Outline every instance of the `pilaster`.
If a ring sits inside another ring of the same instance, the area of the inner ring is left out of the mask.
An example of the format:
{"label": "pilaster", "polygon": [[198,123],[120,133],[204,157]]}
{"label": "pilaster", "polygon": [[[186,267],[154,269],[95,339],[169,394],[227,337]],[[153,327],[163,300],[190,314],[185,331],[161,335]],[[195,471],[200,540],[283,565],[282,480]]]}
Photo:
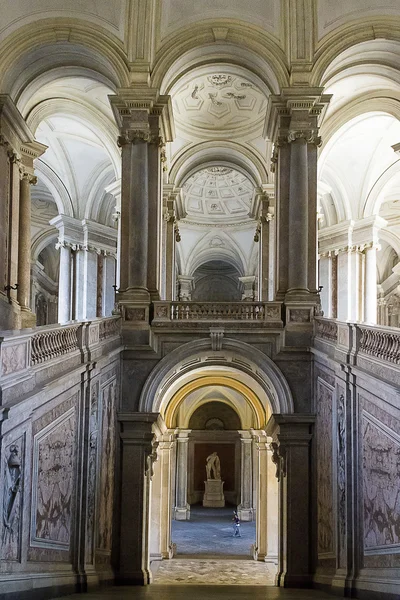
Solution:
{"label": "pilaster", "polygon": [[277,585],[284,587],[306,587],[310,585],[312,568],[311,562],[312,550],[312,528],[311,495],[312,483],[311,460],[311,443],[315,416],[308,414],[295,414],[285,415],[273,414],[268,422],[266,429],[267,435],[272,438],[272,459],[276,466],[276,473],[279,483],[279,504],[280,524],[279,547],[279,565],[277,577]]}
{"label": "pilaster", "polygon": [[187,501],[188,475],[188,446],[190,430],[178,430],[177,435],[177,459],[176,482],[176,501],[174,513],[176,520],[190,520],[190,506]]}
{"label": "pilaster", "polygon": [[121,465],[120,522],[130,525],[121,527],[120,535],[119,568],[117,575],[117,582],[124,584],[136,584],[145,585],[151,582],[151,575],[149,561],[149,527],[150,483],[152,475],[152,465],[157,456],[157,444],[155,433],[155,427],[161,428],[160,417],[158,413],[119,413],[118,418],[120,425]]}

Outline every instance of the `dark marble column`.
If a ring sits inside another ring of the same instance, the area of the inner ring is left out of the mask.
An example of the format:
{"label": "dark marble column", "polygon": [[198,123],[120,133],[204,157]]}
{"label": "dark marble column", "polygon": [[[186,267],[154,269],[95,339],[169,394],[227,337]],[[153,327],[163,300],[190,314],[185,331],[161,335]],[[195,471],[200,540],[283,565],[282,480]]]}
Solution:
{"label": "dark marble column", "polygon": [[267,425],[266,432],[268,436],[272,437],[272,458],[276,466],[276,472],[279,482],[279,562],[277,578],[277,585],[284,587],[306,587],[310,585],[312,577],[312,525],[311,495],[312,485],[311,458],[311,442],[315,417],[310,414],[291,414],[287,415],[273,414]]}
{"label": "dark marble column", "polygon": [[119,413],[121,454],[120,524],[120,540],[119,561],[116,578],[119,583],[127,585],[147,585],[151,580],[151,575],[149,561],[149,516],[150,496],[149,481],[151,477],[152,462],[155,458],[155,436],[153,432],[153,427],[159,417],[158,413]]}

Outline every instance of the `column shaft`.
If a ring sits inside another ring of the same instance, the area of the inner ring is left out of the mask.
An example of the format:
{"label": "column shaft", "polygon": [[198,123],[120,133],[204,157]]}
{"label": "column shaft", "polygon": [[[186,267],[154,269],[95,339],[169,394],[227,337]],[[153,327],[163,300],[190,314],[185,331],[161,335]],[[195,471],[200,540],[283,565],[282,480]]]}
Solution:
{"label": "column shaft", "polygon": [[[132,180],[132,192],[129,207],[129,288],[138,288],[143,290],[147,290],[148,255],[148,228],[149,224],[148,220],[149,212],[148,179],[148,146],[146,142],[140,141],[130,144],[131,152],[130,172]],[[126,260],[123,254],[122,261]],[[122,196],[124,196],[124,190],[122,190]]]}
{"label": "column shaft", "polygon": [[[156,135],[156,140],[148,144],[148,171],[149,175],[148,188],[149,199],[148,206],[148,226],[149,230],[148,243],[148,261],[147,284],[150,294],[152,300],[160,300],[160,237],[161,227],[162,205],[161,201],[162,197],[161,189],[162,185],[161,176],[161,148]],[[152,117],[152,119],[158,119],[158,117]]]}
{"label": "column shaft", "polygon": [[166,271],[165,280],[166,289],[165,300],[174,300],[175,280],[175,237],[174,222],[173,218],[169,218],[166,224],[165,266]]}
{"label": "column shaft", "polygon": [[253,517],[252,486],[253,485],[252,478],[253,472],[252,457],[252,443],[251,434],[248,432],[241,432],[241,487],[240,504],[238,508],[238,511],[241,521],[252,521]]}
{"label": "column shaft", "polygon": [[289,254],[289,266],[288,291],[308,291],[308,285],[308,176],[307,143],[305,139],[301,138],[291,143],[290,167],[289,217],[289,223],[288,238],[290,239]]}
{"label": "column shaft", "polygon": [[176,520],[190,520],[190,506],[187,501],[188,475],[188,438],[189,432],[185,431],[180,431],[177,440],[177,454],[176,477],[176,494],[175,517]]}
{"label": "column shaft", "polygon": [[59,285],[58,310],[58,322],[62,324],[71,320],[71,249],[67,246],[61,246],[60,251]]}
{"label": "column shaft", "polygon": [[365,285],[364,308],[364,320],[369,323],[373,324],[377,324],[377,265],[376,246],[373,246],[365,250]]}
{"label": "column shaft", "polygon": [[257,455],[257,470],[255,473],[258,482],[257,491],[256,533],[256,541],[255,558],[259,561],[265,561],[267,554],[267,517],[268,513],[267,498],[267,488],[268,458],[266,442],[266,437],[263,435],[256,435],[256,444],[255,444]]}
{"label": "column shaft", "polygon": [[18,253],[18,301],[22,309],[30,310],[30,282],[31,276],[30,272],[31,266],[31,205],[30,182],[30,175],[24,174],[20,182],[19,224]]}
{"label": "column shaft", "polygon": [[322,308],[324,312],[324,316],[329,318],[332,317],[332,258],[330,254],[326,256],[321,256],[319,262],[319,283],[323,288],[320,293]]}
{"label": "column shaft", "polygon": [[276,187],[277,222],[276,241],[276,270],[277,268],[276,283],[277,287],[276,294],[276,299],[279,300],[283,299],[288,288],[289,256],[289,194],[290,152],[290,148],[289,144],[285,144],[279,148],[277,168]]}

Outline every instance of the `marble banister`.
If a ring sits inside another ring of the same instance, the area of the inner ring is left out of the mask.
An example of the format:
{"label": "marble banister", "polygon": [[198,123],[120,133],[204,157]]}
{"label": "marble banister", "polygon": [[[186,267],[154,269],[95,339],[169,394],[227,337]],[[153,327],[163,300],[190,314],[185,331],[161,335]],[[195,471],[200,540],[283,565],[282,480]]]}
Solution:
{"label": "marble banister", "polygon": [[153,322],[182,321],[247,321],[270,322],[281,322],[281,303],[277,302],[211,302],[159,301],[154,303],[154,317]]}
{"label": "marble banister", "polygon": [[318,343],[321,341],[337,347],[338,351],[345,351],[353,357],[353,362],[357,363],[364,357],[385,362],[392,365],[400,365],[400,329],[396,328],[358,323],[344,322],[333,319],[328,319],[320,317],[316,317],[314,323],[314,343]]}

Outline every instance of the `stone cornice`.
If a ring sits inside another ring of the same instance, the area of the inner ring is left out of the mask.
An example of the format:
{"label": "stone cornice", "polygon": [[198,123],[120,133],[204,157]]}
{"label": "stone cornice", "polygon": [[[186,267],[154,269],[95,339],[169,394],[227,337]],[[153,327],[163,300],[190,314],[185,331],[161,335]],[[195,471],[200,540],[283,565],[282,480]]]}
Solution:
{"label": "stone cornice", "polygon": [[88,220],[80,220],[64,215],[58,215],[50,221],[50,225],[52,225],[59,230],[59,236],[56,248],[64,247],[68,247],[74,250],[81,250],[93,252],[100,254],[115,256],[117,240],[117,230],[113,228]]}
{"label": "stone cornice", "polygon": [[[154,88],[142,87],[126,88],[118,90],[118,94],[113,96],[109,96],[110,103],[117,123],[121,133],[120,145],[142,139],[151,143],[160,143],[169,142],[173,140],[175,135],[171,97],[167,95],[160,95],[158,90]],[[154,117],[158,117],[159,121],[154,128]]]}
{"label": "stone cornice", "polygon": [[368,248],[373,246],[378,247],[379,239],[379,230],[387,226],[387,221],[376,215],[357,221],[351,220],[342,222],[338,224],[318,230],[318,243],[320,256],[326,255],[332,252],[336,254],[342,251],[363,251]]}
{"label": "stone cornice", "polygon": [[330,100],[331,96],[323,93],[323,88],[283,88],[280,95],[270,95],[268,99],[268,105],[263,136],[269,139],[274,143],[282,144],[303,138],[309,143],[319,144],[318,130]]}

